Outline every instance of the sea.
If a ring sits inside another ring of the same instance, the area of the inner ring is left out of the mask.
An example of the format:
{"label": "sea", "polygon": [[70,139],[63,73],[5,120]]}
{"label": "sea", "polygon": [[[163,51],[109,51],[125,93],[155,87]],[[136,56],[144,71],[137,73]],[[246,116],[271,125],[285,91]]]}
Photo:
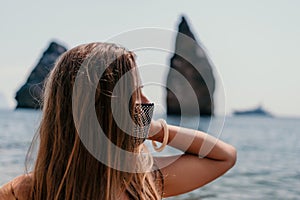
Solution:
{"label": "sea", "polygon": [[[250,116],[227,116],[222,118],[223,123],[219,133],[213,133],[213,128],[209,129],[212,119],[190,117],[183,120],[181,118],[171,117],[166,118],[168,123],[173,124],[178,124],[189,127],[194,122],[200,121],[199,129],[206,131],[210,131],[222,140],[236,147],[238,154],[237,161],[234,167],[221,177],[205,186],[183,195],[170,198],[169,199],[195,200],[202,199],[248,199],[293,200],[300,199],[300,118],[274,117]],[[5,183],[24,172],[25,168],[24,162],[27,151],[33,137],[39,125],[42,113],[38,110],[5,110],[0,110],[0,185]],[[174,154],[179,153],[170,148],[163,154]],[[181,121],[187,122],[180,124]]]}

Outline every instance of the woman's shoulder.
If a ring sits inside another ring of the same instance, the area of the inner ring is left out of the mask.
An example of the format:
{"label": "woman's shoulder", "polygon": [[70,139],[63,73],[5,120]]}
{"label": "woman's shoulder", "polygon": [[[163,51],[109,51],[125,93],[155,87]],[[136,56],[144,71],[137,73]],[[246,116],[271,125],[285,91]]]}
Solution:
{"label": "woman's shoulder", "polygon": [[16,200],[14,199],[23,200],[28,199],[28,198],[30,195],[30,191],[32,184],[32,175],[30,174],[27,174],[17,177],[11,181],[0,187],[0,199],[11,200]]}

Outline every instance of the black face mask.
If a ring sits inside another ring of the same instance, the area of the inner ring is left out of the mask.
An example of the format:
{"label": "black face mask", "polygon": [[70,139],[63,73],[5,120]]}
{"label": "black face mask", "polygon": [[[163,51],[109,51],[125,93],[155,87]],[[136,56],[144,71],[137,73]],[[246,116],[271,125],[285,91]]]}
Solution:
{"label": "black face mask", "polygon": [[153,114],[154,108],[154,103],[139,103],[137,104],[136,104],[134,113],[133,118],[135,124],[134,127],[134,134],[133,132],[134,139],[137,144],[141,144],[142,143],[147,139],[151,122]]}

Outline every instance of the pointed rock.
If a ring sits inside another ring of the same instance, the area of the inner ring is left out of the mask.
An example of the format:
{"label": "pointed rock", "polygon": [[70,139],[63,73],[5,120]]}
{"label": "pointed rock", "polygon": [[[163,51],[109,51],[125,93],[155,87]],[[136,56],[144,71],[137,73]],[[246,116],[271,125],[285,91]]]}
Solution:
{"label": "pointed rock", "polygon": [[34,109],[40,108],[40,105],[42,94],[44,82],[49,73],[54,66],[55,63],[58,57],[67,50],[65,47],[55,42],[51,42],[49,46],[45,52],[43,54],[38,63],[29,76],[26,82],[17,92],[15,98],[17,101],[17,107],[15,108],[36,108]]}
{"label": "pointed rock", "polygon": [[182,16],[181,21],[178,27],[178,32],[182,33],[188,36],[194,40],[195,40],[195,37],[191,31],[186,20],[184,16]]}
{"label": "pointed rock", "polygon": [[196,40],[194,35],[191,31],[185,17],[182,17],[181,21],[178,27],[178,31],[176,39],[175,52],[170,62],[170,70],[167,79],[167,115],[213,115],[214,106],[213,95],[215,88],[215,79],[212,70],[212,66],[204,50]]}

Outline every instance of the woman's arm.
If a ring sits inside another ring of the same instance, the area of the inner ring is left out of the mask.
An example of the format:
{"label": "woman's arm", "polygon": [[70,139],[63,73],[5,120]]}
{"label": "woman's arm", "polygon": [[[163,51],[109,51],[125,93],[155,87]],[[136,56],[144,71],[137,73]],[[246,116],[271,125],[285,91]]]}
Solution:
{"label": "woman's arm", "polygon": [[[234,147],[218,139],[200,131],[180,127],[176,126],[168,125],[169,133],[168,145],[183,151],[185,154],[180,156],[160,157],[155,158],[157,164],[161,169],[164,176],[164,197],[168,197],[185,193],[200,187],[210,182],[223,174],[235,164],[236,158],[236,151]],[[163,132],[162,127],[159,122],[153,121],[151,124],[149,139],[160,142],[163,142]]]}

